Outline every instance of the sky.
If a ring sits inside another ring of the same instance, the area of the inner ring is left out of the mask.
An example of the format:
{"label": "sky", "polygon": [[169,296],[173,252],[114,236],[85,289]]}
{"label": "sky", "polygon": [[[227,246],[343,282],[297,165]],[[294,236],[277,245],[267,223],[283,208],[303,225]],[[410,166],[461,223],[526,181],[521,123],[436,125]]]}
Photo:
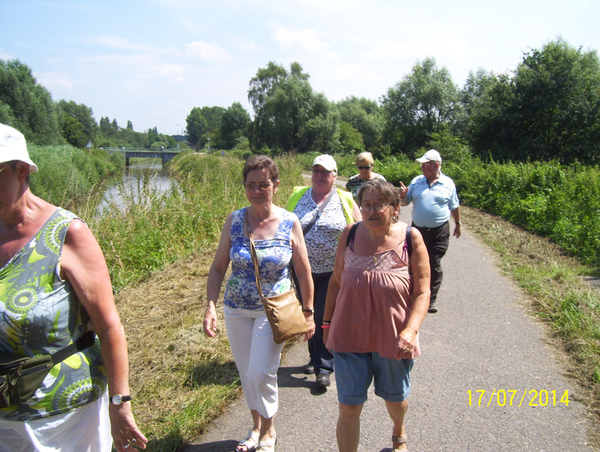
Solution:
{"label": "sky", "polygon": [[67,100],[90,107],[97,121],[106,116],[124,128],[129,120],[139,133],[155,126],[160,134],[181,134],[186,128],[186,119],[193,107],[218,106],[226,108],[238,101],[253,115],[247,95],[250,79],[271,61],[288,68],[296,60],[309,75],[313,91],[322,93],[332,102],[352,96],[378,100],[410,73],[414,65],[428,57],[434,57],[438,68],[446,67],[457,87],[462,88],[470,72],[481,68],[499,73],[514,70],[525,54],[561,37],[571,45],[586,51],[600,49],[600,0],[199,0],[0,0],[0,60],[18,60],[29,67],[37,81],[50,92],[54,101]]}

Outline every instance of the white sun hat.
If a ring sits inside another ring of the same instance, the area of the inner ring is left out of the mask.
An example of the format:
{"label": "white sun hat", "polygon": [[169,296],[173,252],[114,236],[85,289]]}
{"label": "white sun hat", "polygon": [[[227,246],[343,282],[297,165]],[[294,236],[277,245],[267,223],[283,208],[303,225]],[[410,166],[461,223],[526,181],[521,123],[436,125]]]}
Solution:
{"label": "white sun hat", "polygon": [[420,163],[426,163],[431,161],[438,162],[442,163],[442,158],[438,151],[431,149],[424,154],[423,157],[415,159]]}
{"label": "white sun hat", "polygon": [[17,160],[22,161],[28,164],[30,173],[39,171],[37,167],[30,158],[28,152],[24,135],[20,132],[12,127],[0,123],[0,163],[8,162]]}

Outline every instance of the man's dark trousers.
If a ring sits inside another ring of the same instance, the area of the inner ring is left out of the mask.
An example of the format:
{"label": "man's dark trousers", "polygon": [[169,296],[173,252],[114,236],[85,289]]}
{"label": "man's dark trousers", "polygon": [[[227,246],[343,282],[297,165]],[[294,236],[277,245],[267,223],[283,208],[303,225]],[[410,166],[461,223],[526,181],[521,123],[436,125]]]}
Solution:
{"label": "man's dark trousers", "polygon": [[432,228],[421,227],[412,223],[421,233],[423,237],[425,245],[429,254],[431,277],[430,290],[431,288],[430,304],[435,304],[438,293],[442,283],[443,275],[441,260],[446,253],[449,245],[450,231],[449,221],[440,226]]}

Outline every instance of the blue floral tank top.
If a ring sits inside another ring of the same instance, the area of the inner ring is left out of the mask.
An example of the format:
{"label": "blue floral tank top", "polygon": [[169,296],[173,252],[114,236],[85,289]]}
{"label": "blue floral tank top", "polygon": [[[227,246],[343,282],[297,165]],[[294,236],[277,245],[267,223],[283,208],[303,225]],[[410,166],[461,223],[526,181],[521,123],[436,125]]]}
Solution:
{"label": "blue floral tank top", "polygon": [[[224,299],[225,306],[236,309],[240,308],[254,310],[263,309],[257,290],[253,265],[250,250],[250,243],[248,238],[244,236],[244,217],[247,207],[234,212],[232,217],[230,258],[232,265],[232,271],[227,283]],[[282,214],[282,218],[275,236],[271,239],[265,240],[254,240],[259,263],[263,295],[272,296],[290,290],[292,286],[289,267],[292,256],[291,233],[296,215],[284,210]]]}
{"label": "blue floral tank top", "polygon": [[[88,331],[88,316],[69,282],[60,278],[60,261],[67,230],[75,215],[58,207],[43,227],[0,271],[0,358],[7,361],[11,358],[51,354],[71,344]],[[52,368],[35,394],[25,404],[0,409],[0,417],[12,421],[24,421],[42,418],[67,412],[98,399],[106,390],[107,382],[98,339],[92,347],[72,355]]]}

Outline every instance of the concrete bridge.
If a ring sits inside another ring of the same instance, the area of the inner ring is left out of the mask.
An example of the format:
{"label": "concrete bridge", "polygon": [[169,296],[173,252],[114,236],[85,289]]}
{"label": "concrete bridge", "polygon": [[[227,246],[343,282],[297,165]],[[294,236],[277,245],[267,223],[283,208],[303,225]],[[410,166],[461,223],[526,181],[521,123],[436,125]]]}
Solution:
{"label": "concrete bridge", "polygon": [[130,167],[130,158],[157,158],[161,159],[163,165],[174,158],[181,151],[178,149],[167,149],[163,148],[161,149],[155,148],[137,149],[121,147],[119,148],[111,148],[103,148],[110,153],[119,152],[125,155],[126,161],[126,166]]}

